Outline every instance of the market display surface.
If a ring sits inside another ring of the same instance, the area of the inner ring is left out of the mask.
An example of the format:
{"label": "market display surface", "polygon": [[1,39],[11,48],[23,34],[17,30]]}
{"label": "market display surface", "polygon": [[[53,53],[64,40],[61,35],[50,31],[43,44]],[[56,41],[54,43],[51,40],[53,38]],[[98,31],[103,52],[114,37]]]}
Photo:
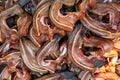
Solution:
{"label": "market display surface", "polygon": [[0,80],[120,80],[120,0],[0,0]]}

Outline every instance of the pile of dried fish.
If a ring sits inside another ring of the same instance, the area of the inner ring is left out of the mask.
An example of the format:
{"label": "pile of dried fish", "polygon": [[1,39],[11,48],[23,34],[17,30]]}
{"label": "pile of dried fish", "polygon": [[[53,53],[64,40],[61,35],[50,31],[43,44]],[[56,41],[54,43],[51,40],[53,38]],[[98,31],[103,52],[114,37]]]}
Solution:
{"label": "pile of dried fish", "polygon": [[119,0],[0,0],[0,80],[99,80],[120,80],[120,5]]}

